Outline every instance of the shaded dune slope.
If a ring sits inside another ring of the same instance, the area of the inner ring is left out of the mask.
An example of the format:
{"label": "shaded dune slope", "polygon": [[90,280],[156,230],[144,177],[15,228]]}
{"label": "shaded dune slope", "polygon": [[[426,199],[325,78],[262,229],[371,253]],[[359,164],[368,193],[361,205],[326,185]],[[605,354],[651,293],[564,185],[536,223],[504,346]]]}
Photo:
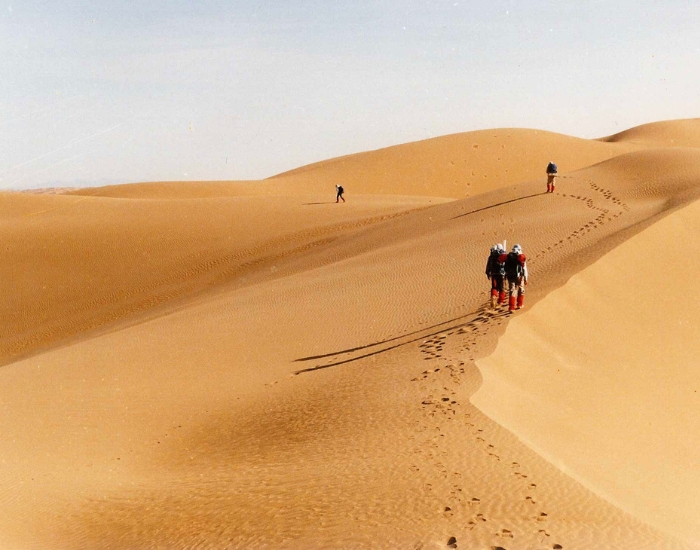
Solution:
{"label": "shaded dune slope", "polygon": [[113,322],[144,314],[156,314],[157,307],[224,282],[233,281],[239,285],[246,284],[247,272],[259,272],[267,265],[267,276],[274,277],[274,264],[285,257],[332,240],[341,234],[431,204],[427,199],[397,198],[392,201],[370,198],[357,200],[342,210],[328,210],[331,205],[294,203],[282,198],[233,197],[214,199],[120,199],[86,196],[15,194],[0,194],[0,210],[5,221],[0,230],[5,248],[5,261],[0,268],[4,286],[0,306],[3,316],[3,332],[0,338],[0,356],[4,361],[58,343]]}
{"label": "shaded dune slope", "polygon": [[[169,185],[106,190],[115,197],[74,196],[4,197],[4,210],[26,218],[3,229],[18,247],[27,234],[35,235],[35,252],[17,260],[26,271],[47,263],[36,250],[55,250],[53,276],[70,287],[71,276],[90,278],[75,271],[75,257],[100,275],[87,300],[109,296],[112,287],[134,289],[142,277],[153,277],[149,292],[155,296],[172,285],[178,296],[128,313],[120,325],[108,325],[117,306],[99,304],[103,333],[89,337],[78,330],[72,344],[14,362],[0,369],[5,437],[13,443],[0,449],[8,491],[0,501],[2,542],[17,547],[376,547],[378,540],[388,547],[442,548],[455,535],[461,547],[548,548],[689,548],[688,536],[668,523],[654,527],[602,500],[532,452],[468,401],[483,382],[474,361],[490,355],[509,322],[507,314],[486,310],[485,251],[497,240],[520,241],[528,255],[532,277],[525,304],[536,309],[574,276],[641,231],[699,198],[700,151],[687,148],[646,148],[600,142],[600,156],[582,152],[578,171],[565,170],[555,195],[545,195],[541,168],[519,181],[486,186],[469,198],[432,205],[429,198],[407,198],[422,187],[412,182],[395,197],[356,196],[345,205],[325,205],[317,192],[324,178],[301,180],[304,172],[280,177],[294,191],[287,197],[204,199],[205,184],[181,193],[180,200],[167,200]],[[38,312],[70,319],[66,304],[80,298],[75,291],[51,287],[50,296],[33,297]],[[162,281],[198,262],[214,262],[232,252],[242,256],[217,270]],[[25,326],[29,351],[35,339],[47,345],[42,322]],[[434,196],[449,198],[453,184],[441,175],[433,180]],[[69,248],[49,239],[55,224],[65,224]],[[108,227],[111,254],[95,254],[91,243],[105,239]],[[150,263],[132,249],[140,237],[149,248]],[[133,282],[116,268],[130,270],[149,265]],[[28,221],[40,210],[61,218]],[[231,223],[241,235],[240,244],[230,244]],[[27,283],[36,288],[44,282],[34,273]],[[274,245],[281,234],[289,240]]]}

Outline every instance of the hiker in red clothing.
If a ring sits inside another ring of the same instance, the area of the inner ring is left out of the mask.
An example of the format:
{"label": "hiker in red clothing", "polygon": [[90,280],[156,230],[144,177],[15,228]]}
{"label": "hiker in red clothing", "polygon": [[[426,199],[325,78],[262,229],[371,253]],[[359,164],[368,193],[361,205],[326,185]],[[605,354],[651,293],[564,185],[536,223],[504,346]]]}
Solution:
{"label": "hiker in red clothing", "polygon": [[492,285],[491,290],[491,307],[496,308],[497,304],[505,303],[505,291],[504,287],[505,271],[504,263],[499,259],[505,252],[505,248],[499,243],[492,247],[487,262],[485,271],[486,275],[491,281]]}
{"label": "hiker in red clothing", "polygon": [[557,165],[550,161],[547,167],[547,193],[553,193],[555,189],[556,180],[557,174]]}
{"label": "hiker in red clothing", "polygon": [[516,244],[510,253],[501,255],[505,265],[505,271],[509,286],[509,311],[522,308],[524,299],[525,287],[528,283],[528,273],[525,255],[522,253],[522,249],[520,245]]}

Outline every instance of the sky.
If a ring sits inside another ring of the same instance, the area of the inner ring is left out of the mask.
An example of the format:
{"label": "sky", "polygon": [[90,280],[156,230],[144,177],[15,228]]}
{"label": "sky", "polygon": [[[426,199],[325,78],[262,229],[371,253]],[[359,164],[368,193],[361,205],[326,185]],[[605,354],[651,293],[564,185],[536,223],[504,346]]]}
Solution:
{"label": "sky", "polygon": [[0,189],[101,185],[143,181],[260,179],[320,160],[458,132],[509,127],[541,129],[586,138],[606,136],[651,121],[700,117],[700,4],[695,0],[429,0],[151,0],[147,2],[130,0],[16,0],[0,5]]}

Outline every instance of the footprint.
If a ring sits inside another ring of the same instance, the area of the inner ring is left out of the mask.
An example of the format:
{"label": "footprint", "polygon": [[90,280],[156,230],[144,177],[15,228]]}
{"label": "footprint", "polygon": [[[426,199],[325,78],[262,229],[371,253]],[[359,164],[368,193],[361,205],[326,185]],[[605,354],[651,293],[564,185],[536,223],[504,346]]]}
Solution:
{"label": "footprint", "polygon": [[513,532],[507,529],[503,528],[495,535],[502,537],[503,538],[514,538]]}

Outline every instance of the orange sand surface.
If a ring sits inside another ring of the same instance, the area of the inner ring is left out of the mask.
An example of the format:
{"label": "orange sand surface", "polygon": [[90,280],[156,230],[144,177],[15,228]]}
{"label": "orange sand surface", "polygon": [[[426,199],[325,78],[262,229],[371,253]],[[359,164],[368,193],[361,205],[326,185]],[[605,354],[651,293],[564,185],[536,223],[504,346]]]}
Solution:
{"label": "orange sand surface", "polygon": [[[147,183],[47,193],[0,193],[0,215],[3,246],[0,351],[1,482],[0,548],[448,548],[487,549],[700,548],[700,415],[698,362],[700,341],[692,279],[700,221],[700,119],[654,123],[594,141],[540,131],[507,129],[459,134],[330,160],[257,182]],[[531,274],[524,309],[513,314],[487,306],[489,284],[483,272],[489,247],[502,240],[523,245]],[[556,193],[545,194],[544,169],[549,159],[560,166]],[[345,185],[347,203],[335,204],[334,184]]]}

